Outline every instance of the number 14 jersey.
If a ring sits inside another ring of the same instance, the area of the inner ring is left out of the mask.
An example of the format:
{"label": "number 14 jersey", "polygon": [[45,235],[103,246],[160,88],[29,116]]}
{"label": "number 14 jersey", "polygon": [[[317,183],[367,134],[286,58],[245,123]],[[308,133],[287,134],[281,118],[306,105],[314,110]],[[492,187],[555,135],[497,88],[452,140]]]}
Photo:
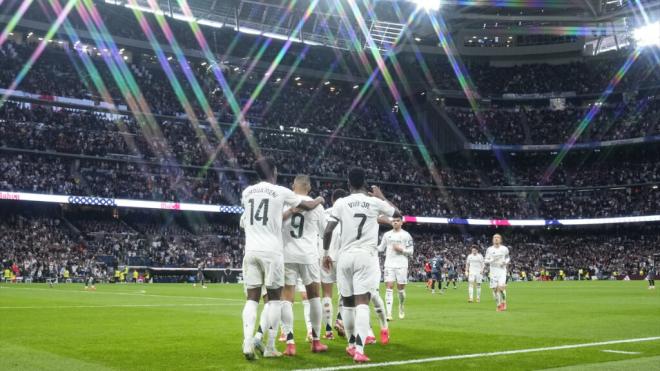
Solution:
{"label": "number 14 jersey", "polygon": [[241,202],[244,209],[240,224],[245,228],[246,239],[245,252],[268,252],[283,255],[282,226],[282,217],[285,209],[298,206],[302,200],[294,192],[287,188],[266,182],[261,182],[248,187],[242,192]]}

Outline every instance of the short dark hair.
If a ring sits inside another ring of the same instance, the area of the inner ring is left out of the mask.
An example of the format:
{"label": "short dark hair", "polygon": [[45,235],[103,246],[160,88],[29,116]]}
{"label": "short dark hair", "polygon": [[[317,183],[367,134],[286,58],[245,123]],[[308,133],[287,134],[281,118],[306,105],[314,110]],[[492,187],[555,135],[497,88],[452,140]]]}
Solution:
{"label": "short dark hair", "polygon": [[275,162],[272,157],[262,157],[255,161],[253,166],[254,170],[257,174],[260,180],[267,180],[272,179],[276,168]]}
{"label": "short dark hair", "polygon": [[357,189],[361,188],[365,186],[365,171],[361,168],[351,168],[349,171],[348,176],[348,180],[349,184],[352,188]]}
{"label": "short dark hair", "polygon": [[342,189],[335,189],[332,194],[331,198],[333,203],[337,200],[341,198],[345,197],[349,194],[348,193],[346,190]]}

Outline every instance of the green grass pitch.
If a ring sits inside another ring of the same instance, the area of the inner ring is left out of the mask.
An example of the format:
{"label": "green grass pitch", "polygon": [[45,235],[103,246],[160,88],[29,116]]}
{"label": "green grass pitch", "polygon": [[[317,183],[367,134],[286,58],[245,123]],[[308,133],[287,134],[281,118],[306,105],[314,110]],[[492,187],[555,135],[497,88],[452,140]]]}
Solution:
{"label": "green grass pitch", "polygon": [[[245,360],[241,352],[243,291],[242,286],[214,284],[207,289],[180,284],[128,285],[99,285],[96,292],[86,292],[80,284],[61,284],[51,289],[45,285],[1,284],[0,289],[0,370],[95,370],[99,369],[162,370],[234,369],[239,370],[294,369],[353,365],[352,361],[344,354],[345,339],[330,341],[329,353],[311,354],[305,341],[301,305],[294,305],[299,355],[293,358]],[[660,337],[660,291],[647,290],[645,282],[534,282],[514,283],[509,286],[509,311],[497,313],[490,291],[484,289],[481,304],[468,304],[465,282],[443,295],[432,295],[420,284],[409,284],[406,319],[391,322],[391,344],[369,346],[366,351],[374,363],[591,343],[614,340]],[[541,369],[582,370],[660,369],[660,340],[656,340],[502,355],[481,356],[393,366],[387,369],[459,369],[532,370]],[[631,354],[603,352],[603,350],[623,351]],[[379,331],[372,313],[373,330]]]}

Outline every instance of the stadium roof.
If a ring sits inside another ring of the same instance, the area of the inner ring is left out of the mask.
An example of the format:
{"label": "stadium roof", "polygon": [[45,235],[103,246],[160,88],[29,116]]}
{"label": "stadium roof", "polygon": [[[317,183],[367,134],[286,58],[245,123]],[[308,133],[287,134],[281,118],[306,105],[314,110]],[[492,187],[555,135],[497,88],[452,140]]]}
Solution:
{"label": "stadium roof", "polygon": [[[370,35],[376,45],[383,50],[415,43],[434,47],[440,52],[438,34],[441,30],[450,33],[462,54],[480,55],[517,54],[526,47],[528,52],[531,46],[545,54],[556,52],[579,52],[591,43],[592,54],[626,46],[629,42],[633,28],[643,23],[644,14],[648,17],[660,9],[660,0],[508,0],[502,1],[488,0],[301,0],[297,1],[277,0],[186,0],[193,16],[201,23],[214,27],[229,27],[241,32],[250,33],[349,50],[365,47],[368,43],[366,34]],[[156,0],[163,12],[176,18],[189,18],[178,3],[187,3],[181,0]],[[151,8],[148,0],[134,0],[144,11]],[[106,3],[126,5],[128,0],[105,0]],[[563,48],[543,48],[554,44],[564,44]],[[421,7],[419,3],[430,4],[430,8]],[[429,9],[438,4],[439,10]],[[509,49],[502,53],[497,50]]]}

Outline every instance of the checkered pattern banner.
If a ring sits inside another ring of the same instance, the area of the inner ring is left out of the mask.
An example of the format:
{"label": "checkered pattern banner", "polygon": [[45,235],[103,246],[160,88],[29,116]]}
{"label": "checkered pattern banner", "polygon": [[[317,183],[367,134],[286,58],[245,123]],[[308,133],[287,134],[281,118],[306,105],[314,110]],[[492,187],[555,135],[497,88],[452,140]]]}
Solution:
{"label": "checkered pattern banner", "polygon": [[68,203],[73,204],[82,205],[101,206],[105,206],[112,207],[117,206],[115,200],[110,198],[95,197],[83,196],[68,196]]}

